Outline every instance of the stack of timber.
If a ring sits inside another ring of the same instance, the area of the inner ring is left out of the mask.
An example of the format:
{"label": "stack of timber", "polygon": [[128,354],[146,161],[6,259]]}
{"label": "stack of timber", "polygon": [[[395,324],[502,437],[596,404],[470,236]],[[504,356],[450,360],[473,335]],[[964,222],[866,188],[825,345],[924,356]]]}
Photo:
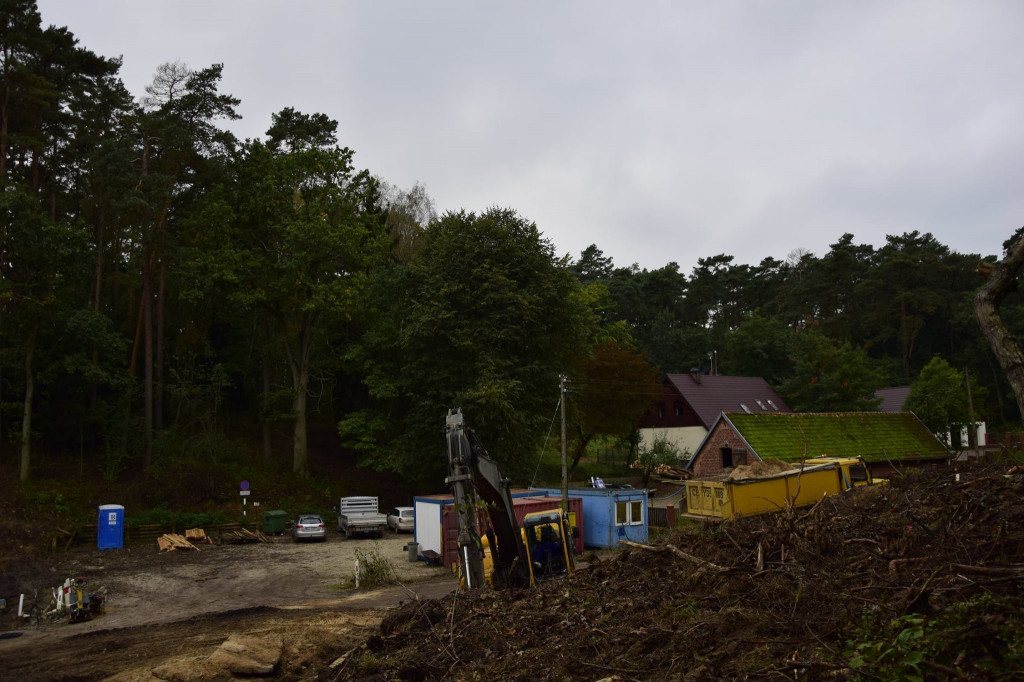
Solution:
{"label": "stack of timber", "polygon": [[658,478],[673,481],[678,481],[689,480],[692,476],[692,472],[681,466],[676,465],[662,464],[655,468],[653,472],[654,476]]}
{"label": "stack of timber", "polygon": [[178,549],[191,549],[199,552],[197,547],[187,540],[184,536],[177,534],[165,534],[157,539],[157,541],[160,551],[174,551]]}
{"label": "stack of timber", "polygon": [[264,543],[270,542],[269,538],[259,530],[252,531],[245,529],[241,529],[234,531],[226,531],[221,533],[220,538],[222,543],[236,544],[253,543],[261,542]]}
{"label": "stack of timber", "polygon": [[205,533],[204,529],[200,528],[194,528],[185,530],[185,537],[187,540],[194,541],[206,542],[213,545],[213,541]]}

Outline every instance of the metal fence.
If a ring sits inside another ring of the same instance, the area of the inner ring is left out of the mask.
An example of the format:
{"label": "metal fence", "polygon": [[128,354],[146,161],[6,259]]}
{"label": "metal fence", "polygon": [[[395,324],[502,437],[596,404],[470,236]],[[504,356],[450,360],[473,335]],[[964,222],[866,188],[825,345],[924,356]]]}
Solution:
{"label": "metal fence", "polygon": [[598,462],[616,465],[627,466],[630,461],[630,452],[628,448],[610,447],[598,447],[593,449],[595,455]]}
{"label": "metal fence", "polygon": [[648,507],[648,518],[649,526],[668,527],[667,514],[667,510],[664,508]]}

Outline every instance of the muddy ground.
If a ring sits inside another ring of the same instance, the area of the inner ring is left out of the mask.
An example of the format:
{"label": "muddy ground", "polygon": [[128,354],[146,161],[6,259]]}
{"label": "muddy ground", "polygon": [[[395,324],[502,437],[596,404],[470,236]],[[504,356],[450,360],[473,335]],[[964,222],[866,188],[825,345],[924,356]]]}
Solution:
{"label": "muddy ground", "polygon": [[[12,602],[0,618],[0,678],[25,680],[92,679],[149,680],[156,665],[185,656],[200,661],[232,634],[283,636],[285,653],[275,676],[281,679],[315,679],[337,655],[365,640],[376,628],[384,612],[410,600],[441,596],[455,588],[449,573],[421,562],[409,563],[405,545],[412,536],[387,534],[381,539],[344,540],[330,532],[326,542],[294,544],[289,537],[277,537],[267,544],[219,545],[199,544],[199,551],[159,552],[155,542],[119,550],[76,549],[52,561],[40,558],[11,562],[0,570],[0,587],[5,595],[24,591],[32,618],[19,620]],[[91,590],[106,592],[104,613],[90,621],[73,624],[39,615],[49,604],[50,589],[66,577],[81,577]],[[356,551],[384,556],[394,568],[401,585],[369,590],[351,587]]]}

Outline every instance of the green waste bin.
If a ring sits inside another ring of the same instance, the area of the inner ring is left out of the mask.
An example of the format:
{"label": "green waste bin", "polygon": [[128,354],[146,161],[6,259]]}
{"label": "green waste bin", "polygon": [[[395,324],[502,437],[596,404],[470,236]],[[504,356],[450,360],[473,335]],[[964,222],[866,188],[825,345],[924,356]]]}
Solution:
{"label": "green waste bin", "polygon": [[261,516],[261,529],[263,533],[279,535],[284,533],[287,520],[287,513],[283,510],[272,510],[263,513]]}

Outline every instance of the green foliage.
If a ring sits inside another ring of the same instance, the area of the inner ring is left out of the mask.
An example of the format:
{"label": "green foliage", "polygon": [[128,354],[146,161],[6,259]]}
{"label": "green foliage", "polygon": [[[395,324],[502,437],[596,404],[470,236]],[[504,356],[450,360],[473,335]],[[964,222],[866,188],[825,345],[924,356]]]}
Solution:
{"label": "green foliage", "polygon": [[981,593],[965,601],[955,601],[930,617],[908,615],[886,620],[877,609],[865,611],[859,624],[848,631],[844,655],[851,668],[871,678],[887,680],[921,680],[929,678],[929,669],[921,664],[927,661],[955,669],[958,660],[969,661],[974,670],[984,670],[995,675],[1017,673],[1024,665],[1024,636],[1021,629],[1022,621],[1016,598]]}
{"label": "green foliage", "polygon": [[884,668],[893,676],[885,679],[897,679],[923,682],[924,678],[919,664],[924,660],[924,654],[920,649],[925,633],[924,619],[916,616],[904,616],[890,622],[890,628],[896,632],[891,640],[877,641],[871,640],[854,643],[851,649],[846,652],[851,668],[858,671],[878,671]]}
{"label": "green foliage", "polygon": [[685,449],[681,450],[675,445],[663,434],[658,434],[651,443],[640,443],[633,466],[642,472],[642,482],[641,487],[646,488],[652,473],[659,467],[665,465],[678,465],[688,459],[692,453]]}
{"label": "green foliage", "polygon": [[158,525],[182,530],[192,528],[208,528],[229,522],[232,520],[227,513],[222,511],[202,512],[194,512],[170,510],[165,505],[131,514],[126,514],[125,523],[126,528],[135,528],[148,525]]}
{"label": "green foliage", "polygon": [[818,412],[862,411],[875,409],[881,401],[874,396],[875,391],[885,385],[885,379],[876,362],[869,358],[863,349],[852,347],[848,342],[838,345],[819,331],[812,329],[806,329],[793,335],[790,348],[790,356],[795,372],[784,382],[782,390],[788,403],[795,411]]}
{"label": "green foliage", "polygon": [[374,543],[373,548],[365,552],[360,548],[355,549],[356,561],[358,566],[359,584],[361,588],[373,588],[383,585],[396,584],[397,577],[391,564],[381,553],[379,543]]}
{"label": "green foliage", "polygon": [[[386,271],[388,297],[379,304],[386,312],[364,337],[358,360],[368,379],[363,382],[373,390],[372,412],[387,417],[387,424],[367,413],[346,417],[341,425],[352,444],[362,426],[379,433],[381,440],[362,460],[373,467],[395,469],[409,476],[435,479],[442,474],[444,459],[440,428],[447,410],[458,405],[504,472],[518,478],[528,476],[557,395],[558,374],[569,366],[574,353],[589,335],[592,320],[578,295],[579,285],[534,224],[510,210],[493,208],[483,214],[449,213],[426,229],[424,244],[413,258],[404,277]],[[401,310],[391,312],[395,301],[408,302]]]}
{"label": "green foliage", "polygon": [[[913,412],[936,434],[958,433],[960,429],[970,424],[970,415],[968,391],[963,374],[952,367],[939,356],[935,356],[922,370],[917,380],[912,384],[904,409]],[[983,401],[987,391],[972,380],[971,389],[973,399]],[[975,418],[981,420],[980,416],[976,414]]]}

